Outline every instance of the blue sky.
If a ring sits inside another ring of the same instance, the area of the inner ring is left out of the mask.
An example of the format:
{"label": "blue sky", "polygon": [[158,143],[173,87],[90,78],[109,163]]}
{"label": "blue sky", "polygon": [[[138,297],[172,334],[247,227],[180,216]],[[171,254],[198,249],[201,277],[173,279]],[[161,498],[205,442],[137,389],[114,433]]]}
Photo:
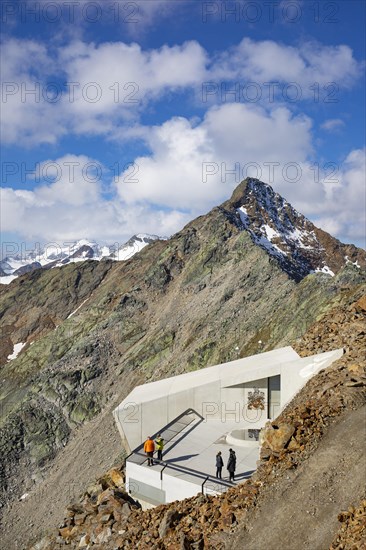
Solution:
{"label": "blue sky", "polygon": [[218,2],[214,1],[142,0],[82,0],[24,1],[2,0],[1,107],[2,176],[1,217],[3,253],[8,243],[61,243],[86,237],[102,243],[125,242],[133,233],[144,232],[169,236],[183,227],[187,222],[228,198],[237,184],[248,174],[269,183],[313,222],[342,240],[365,247],[365,2],[353,0],[331,2],[300,0]]}

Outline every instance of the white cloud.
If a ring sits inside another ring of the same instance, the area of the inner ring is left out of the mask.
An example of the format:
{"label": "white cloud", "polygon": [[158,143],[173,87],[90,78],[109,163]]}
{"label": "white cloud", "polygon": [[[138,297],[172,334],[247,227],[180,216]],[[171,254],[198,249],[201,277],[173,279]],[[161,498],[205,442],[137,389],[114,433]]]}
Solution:
{"label": "white cloud", "polygon": [[1,84],[2,88],[1,133],[3,143],[17,143],[22,142],[55,143],[59,137],[66,133],[66,128],[58,105],[43,101],[42,92],[42,84],[45,80],[54,70],[54,66],[45,46],[33,40],[23,40],[11,39],[3,42],[1,50]]}
{"label": "white cloud", "polygon": [[1,228],[3,232],[11,232],[29,240],[63,243],[69,240],[76,240],[84,237],[96,240],[101,243],[123,243],[135,233],[142,232],[164,235],[170,235],[182,227],[190,219],[189,215],[174,208],[170,210],[155,208],[149,204],[126,204],[117,197],[106,199],[103,195],[103,184],[107,177],[92,166],[104,167],[95,160],[84,156],[67,155],[58,159],[41,163],[36,175],[37,180],[41,174],[51,179],[52,174],[56,179],[52,184],[40,183],[31,191],[2,188],[0,192],[1,218]]}
{"label": "white cloud", "polygon": [[201,123],[195,124],[184,118],[174,118],[152,129],[147,129],[145,138],[151,150],[152,155],[136,158],[135,162],[139,172],[131,177],[131,170],[126,170],[119,179],[117,187],[120,196],[127,202],[146,201],[159,205],[189,209],[194,214],[225,199],[235,184],[240,182],[247,175],[255,175],[257,168],[262,171],[262,178],[268,181],[270,167],[262,164],[276,162],[275,172],[277,176],[288,162],[303,163],[311,152],[311,120],[303,116],[293,117],[288,109],[282,108],[275,109],[270,113],[257,106],[248,106],[240,104],[229,104],[219,107],[210,109]]}
{"label": "white cloud", "polygon": [[322,123],[320,127],[325,130],[330,132],[339,130],[341,128],[345,125],[344,121],[341,119],[337,118],[335,119],[329,119]]}
{"label": "white cloud", "polygon": [[53,183],[46,183],[37,187],[36,195],[39,200],[51,204],[76,205],[95,204],[100,197],[102,189],[103,165],[83,155],[78,156],[74,155],[67,155],[59,159],[43,161],[37,168],[36,175],[37,179],[44,179],[49,182]]}
{"label": "white cloud", "polygon": [[[167,91],[173,91],[191,86],[205,76],[206,53],[197,42],[185,42],[180,46],[164,46],[159,49],[144,52],[138,44],[110,43],[99,45],[74,42],[60,52],[60,58],[63,67],[68,76],[68,81],[76,83],[73,94],[68,94],[66,106],[71,113],[79,118],[93,119],[98,124],[98,117],[118,116],[117,122],[135,115],[150,101],[157,98]],[[73,130],[77,131],[77,124]]]}
{"label": "white cloud", "polygon": [[[33,41],[11,40],[4,43],[2,54],[4,69],[2,73],[3,86],[2,133],[4,143],[53,143],[64,134],[109,134],[123,123],[138,119],[139,114],[148,102],[160,98],[162,94],[190,87],[205,77],[206,53],[196,41],[186,42],[179,46],[164,46],[158,49],[143,51],[137,43],[127,44],[120,42],[97,45],[76,41],[58,49],[56,59],[43,46]],[[60,76],[65,76],[66,86],[61,86]],[[33,94],[26,91],[35,90]]]}
{"label": "white cloud", "polygon": [[210,197],[215,198],[219,192],[217,179],[206,184],[202,184],[202,160],[215,160],[215,154],[206,130],[203,126],[193,127],[187,119],[177,117],[168,121],[162,125],[146,131],[146,139],[152,151],[152,156],[138,157],[134,162],[139,171],[131,177],[131,170],[127,170],[122,174],[117,183],[117,189],[121,198],[129,203],[149,201],[157,205],[171,207],[186,208],[192,211],[199,210],[210,202]]}
{"label": "white cloud", "polygon": [[[4,42],[2,53],[4,68],[2,78],[7,83],[6,96],[2,111],[2,134],[5,142],[26,144],[55,143],[60,137],[71,134],[117,136],[122,128],[136,124],[153,103],[167,96],[178,102],[181,91],[191,90],[197,93],[208,82],[213,83],[217,90],[208,98],[212,103],[223,103],[219,91],[221,82],[242,85],[254,82],[259,88],[258,102],[272,111],[275,101],[289,104],[294,97],[312,99],[318,91],[310,88],[318,81],[320,95],[338,94],[337,86],[350,87],[359,76],[361,67],[354,58],[351,49],[346,45],[330,46],[307,42],[298,47],[288,46],[271,41],[254,41],[246,38],[238,45],[211,58],[197,40],[145,51],[137,43],[109,42],[100,44],[88,43],[79,40],[48,50],[41,43],[13,39]],[[268,87],[269,82],[278,82],[275,98]],[[24,92],[38,86],[38,97]],[[198,107],[208,108],[203,97]],[[240,101],[258,92],[251,90]],[[223,101],[234,101],[229,93]],[[334,82],[333,88],[323,89],[330,82]],[[61,87],[61,81],[67,82],[66,87]],[[52,98],[52,90],[57,94]]]}
{"label": "white cloud", "polygon": [[275,90],[280,91],[283,99],[291,100],[299,95],[298,99],[305,98],[314,98],[314,94],[319,93],[313,87],[316,82],[321,88],[333,82],[336,87],[318,90],[326,95],[333,94],[338,94],[340,88],[350,87],[362,73],[362,65],[355,60],[351,49],[348,45],[326,46],[317,42],[305,42],[297,47],[285,45],[271,40],[255,41],[245,37],[240,44],[223,53],[219,54],[216,64],[212,67],[212,75],[219,79],[248,81],[257,83],[267,91],[267,99],[269,95],[269,86],[265,87],[265,83],[293,84],[292,88],[276,87]]}
{"label": "white cloud", "polygon": [[366,149],[358,149],[350,152],[341,168],[339,176],[339,185],[334,188],[326,206],[327,210],[331,212],[341,226],[337,234],[341,237],[349,240],[360,239],[366,246],[366,183],[365,179],[366,169]]}
{"label": "white cloud", "polygon": [[224,155],[229,160],[243,162],[265,162],[276,161],[281,163],[290,161],[295,162],[303,160],[311,151],[311,120],[305,115],[294,116],[289,109],[282,107],[275,107],[271,110],[265,110],[259,106],[234,103],[212,108],[206,115],[204,125],[215,142],[216,151]]}

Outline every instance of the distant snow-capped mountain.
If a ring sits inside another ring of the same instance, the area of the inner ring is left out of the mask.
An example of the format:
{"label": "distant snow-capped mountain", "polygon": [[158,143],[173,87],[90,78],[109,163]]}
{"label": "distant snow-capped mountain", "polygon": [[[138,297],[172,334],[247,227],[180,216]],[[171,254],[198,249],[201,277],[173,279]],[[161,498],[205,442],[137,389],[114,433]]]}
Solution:
{"label": "distant snow-capped mountain", "polygon": [[84,239],[71,243],[66,246],[59,246],[54,243],[38,249],[25,253],[20,253],[5,257],[0,263],[0,283],[5,284],[9,283],[17,277],[33,270],[42,268],[48,269],[65,265],[71,262],[79,262],[87,260],[94,260],[99,261],[103,259],[109,259],[117,261],[124,261],[129,259],[146,246],[156,240],[165,240],[165,238],[147,234],[140,233],[131,237],[127,242],[120,246],[116,243],[109,246],[100,246],[97,242]]}

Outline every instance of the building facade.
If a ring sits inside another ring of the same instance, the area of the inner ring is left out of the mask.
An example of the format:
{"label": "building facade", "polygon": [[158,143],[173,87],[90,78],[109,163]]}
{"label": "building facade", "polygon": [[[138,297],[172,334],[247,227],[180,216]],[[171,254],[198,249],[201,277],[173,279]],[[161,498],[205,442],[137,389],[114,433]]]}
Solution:
{"label": "building facade", "polygon": [[[313,375],[329,365],[343,354],[342,349],[302,358],[289,346],[268,352],[195,371],[136,387],[114,411],[114,417],[125,447],[130,454],[126,462],[126,483],[131,495],[138,499],[144,507],[152,506],[195,495],[199,492],[210,493],[219,493],[230,487],[224,466],[222,481],[215,478],[215,456],[219,450],[226,461],[230,447],[235,450],[237,458],[237,476],[238,482],[250,476],[255,469],[259,453],[259,432],[268,420],[274,419],[308,380]],[[160,433],[165,438],[163,462],[156,462],[152,468],[147,467],[146,458],[143,452],[143,443],[149,435],[153,437]]]}

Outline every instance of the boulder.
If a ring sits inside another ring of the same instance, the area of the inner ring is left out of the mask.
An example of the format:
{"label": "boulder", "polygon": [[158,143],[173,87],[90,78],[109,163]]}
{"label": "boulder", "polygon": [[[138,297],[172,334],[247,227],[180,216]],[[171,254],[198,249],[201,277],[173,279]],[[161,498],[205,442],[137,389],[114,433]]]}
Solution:
{"label": "boulder", "polygon": [[98,495],[97,500],[97,504],[98,506],[104,502],[106,502],[108,501],[110,497],[114,496],[114,492],[112,489],[108,488]]}
{"label": "boulder", "polygon": [[86,535],[82,536],[79,543],[79,548],[85,548],[89,545],[90,541],[90,537],[87,533]]}
{"label": "boulder", "polygon": [[112,468],[112,469],[108,471],[107,475],[109,476],[116,487],[121,488],[119,487],[124,487],[124,480],[125,482],[124,476],[121,471],[116,468]]}
{"label": "boulder", "polygon": [[110,538],[112,534],[111,528],[109,527],[108,527],[102,531],[96,536],[95,543],[98,544],[103,544],[107,543]]}
{"label": "boulder", "polygon": [[277,453],[281,452],[289,441],[295,431],[295,429],[293,425],[285,423],[280,423],[278,426],[274,425],[268,426],[263,430],[262,435],[263,446],[269,448],[273,452]]}
{"label": "boulder", "polygon": [[169,530],[173,527],[174,523],[178,520],[180,516],[177,510],[173,508],[173,509],[168,510],[164,516],[162,521],[159,527],[159,534],[160,538],[164,538]]}
{"label": "boulder", "polygon": [[366,313],[366,295],[363,295],[354,305],[354,309],[358,312]]}

